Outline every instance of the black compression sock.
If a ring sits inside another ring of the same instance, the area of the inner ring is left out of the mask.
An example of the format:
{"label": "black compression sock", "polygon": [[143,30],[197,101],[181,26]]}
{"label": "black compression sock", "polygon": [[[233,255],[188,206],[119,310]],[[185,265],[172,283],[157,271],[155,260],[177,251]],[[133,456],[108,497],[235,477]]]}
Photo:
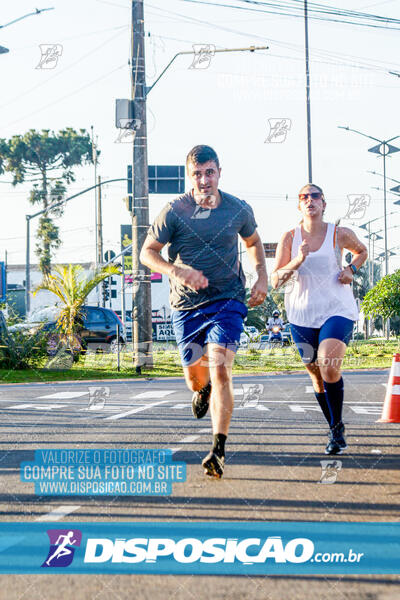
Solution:
{"label": "black compression sock", "polygon": [[344,388],[343,379],[342,377],[336,382],[332,383],[328,383],[324,381],[324,387],[327,395],[327,399],[329,407],[331,411],[332,415],[331,427],[334,427],[339,424],[342,420],[342,413],[344,393]]}
{"label": "black compression sock", "polygon": [[227,437],[226,435],[219,433],[218,434],[214,434],[213,439],[213,446],[212,450],[216,455],[220,457],[220,458],[225,456],[225,444]]}
{"label": "black compression sock", "polygon": [[330,425],[332,420],[331,415],[331,413],[329,409],[326,392],[319,393],[314,391],[315,395],[315,396],[324,415],[329,425]]}
{"label": "black compression sock", "polygon": [[209,381],[204,387],[200,389],[198,393],[202,395],[207,395],[210,393],[211,389],[211,381]]}

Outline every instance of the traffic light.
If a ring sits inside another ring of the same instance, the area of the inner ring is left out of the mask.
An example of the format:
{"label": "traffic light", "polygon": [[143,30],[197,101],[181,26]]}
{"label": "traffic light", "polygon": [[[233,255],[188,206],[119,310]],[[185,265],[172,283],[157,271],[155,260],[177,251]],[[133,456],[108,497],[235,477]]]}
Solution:
{"label": "traffic light", "polygon": [[132,195],[127,195],[129,196],[124,197],[124,200],[123,198],[126,207],[129,212],[132,213]]}
{"label": "traffic light", "polygon": [[109,299],[110,295],[109,283],[108,279],[104,279],[102,283],[102,291],[103,301],[105,302]]}

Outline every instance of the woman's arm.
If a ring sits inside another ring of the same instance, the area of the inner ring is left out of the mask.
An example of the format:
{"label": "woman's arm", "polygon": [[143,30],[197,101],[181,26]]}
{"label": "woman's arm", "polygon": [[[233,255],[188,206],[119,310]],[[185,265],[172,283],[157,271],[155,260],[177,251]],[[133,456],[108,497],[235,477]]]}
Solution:
{"label": "woman's arm", "polygon": [[307,242],[303,241],[299,248],[298,255],[291,261],[291,254],[293,238],[290,231],[284,234],[278,244],[276,252],[275,264],[274,269],[271,275],[271,283],[273,288],[276,289],[283,285],[299,267],[304,261],[309,253],[309,246]]}
{"label": "woman's arm", "polygon": [[[353,255],[352,263],[351,264],[355,266],[357,270],[364,264],[368,256],[367,248],[357,237],[351,229],[344,227],[337,227],[338,243],[341,249],[349,250]],[[338,279],[341,283],[346,284],[351,283],[353,279],[353,271],[349,265],[340,272]]]}

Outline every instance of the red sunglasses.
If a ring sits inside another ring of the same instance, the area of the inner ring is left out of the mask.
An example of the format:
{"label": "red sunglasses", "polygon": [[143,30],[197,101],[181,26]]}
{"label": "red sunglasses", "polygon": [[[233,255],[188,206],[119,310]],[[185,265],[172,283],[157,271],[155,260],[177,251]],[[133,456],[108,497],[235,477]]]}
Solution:
{"label": "red sunglasses", "polygon": [[306,200],[308,196],[309,197],[313,199],[318,199],[322,197],[322,194],[319,192],[311,192],[313,193],[303,194],[299,194],[299,200]]}

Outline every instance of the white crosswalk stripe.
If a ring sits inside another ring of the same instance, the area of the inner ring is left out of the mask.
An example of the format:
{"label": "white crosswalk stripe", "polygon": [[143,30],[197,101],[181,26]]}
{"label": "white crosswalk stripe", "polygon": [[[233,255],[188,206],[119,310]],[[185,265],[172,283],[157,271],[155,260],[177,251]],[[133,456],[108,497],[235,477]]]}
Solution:
{"label": "white crosswalk stripe", "polygon": [[40,396],[35,399],[62,399],[66,400],[67,399],[78,398],[85,395],[89,394],[89,393],[88,389],[87,391],[63,392],[59,392],[51,394]]}
{"label": "white crosswalk stripe", "polygon": [[132,399],[155,399],[162,398],[166,396],[171,394],[176,393],[176,390],[156,390],[152,391],[148,391],[140,393],[136,395],[132,396]]}

